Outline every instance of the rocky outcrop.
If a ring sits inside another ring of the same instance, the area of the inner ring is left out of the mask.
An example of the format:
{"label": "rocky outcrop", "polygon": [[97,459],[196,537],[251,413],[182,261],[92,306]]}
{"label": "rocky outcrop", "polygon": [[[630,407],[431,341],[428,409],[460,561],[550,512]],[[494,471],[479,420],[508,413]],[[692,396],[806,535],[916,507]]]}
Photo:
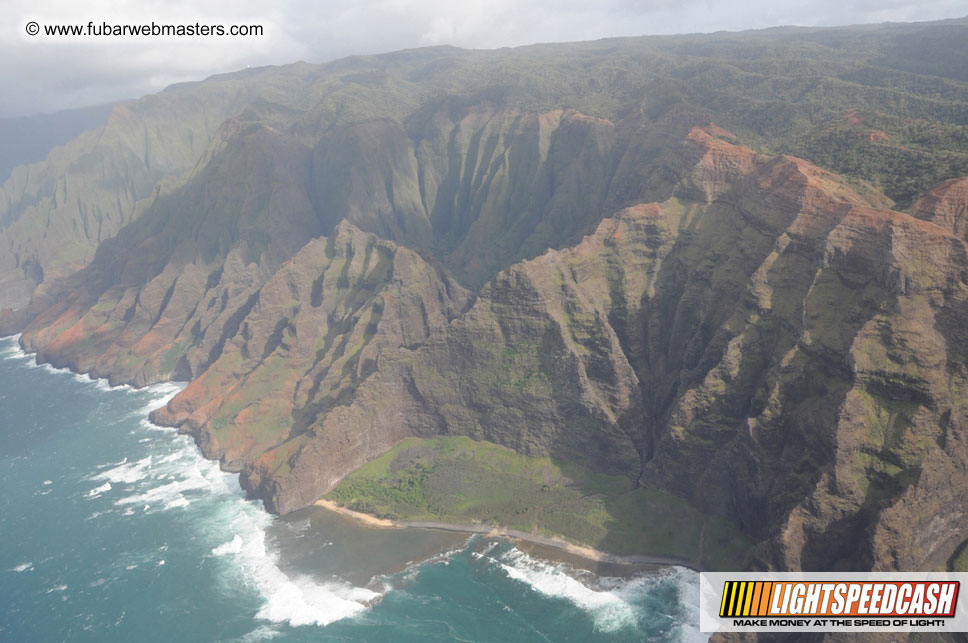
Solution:
{"label": "rocky outcrop", "polygon": [[[717,77],[694,84],[703,47],[686,39],[648,47],[641,41],[504,52],[419,51],[231,75],[119,107],[97,137],[78,139],[39,166],[15,171],[0,198],[0,331],[23,330],[21,342],[41,360],[138,386],[169,379],[192,382],[152,418],[192,434],[208,455],[239,472],[245,488],[281,514],[309,505],[348,473],[408,436],[464,435],[583,465],[684,500],[707,517],[725,517],[758,544],[754,566],[790,569],[930,569],[943,564],[968,530],[964,512],[968,297],[965,178],[945,181],[904,214],[869,183],[841,178],[796,156],[757,154],[709,119],[712,111],[775,147],[824,111],[794,77],[796,104],[763,94],[772,83],[758,81],[741,100]],[[945,80],[920,79],[957,107],[961,90]],[[843,99],[858,79],[819,87],[825,97]],[[882,91],[867,84],[863,100]]]}
{"label": "rocky outcrop", "polygon": [[256,301],[259,289],[281,264],[323,230],[309,199],[308,147],[261,124],[229,120],[212,144],[212,160],[179,191],[155,199],[150,212],[130,225],[116,238],[102,244],[92,264],[69,280],[59,301],[39,315],[24,331],[21,342],[41,360],[110,379],[112,383],[130,383],[139,386],[168,379],[190,380],[218,357],[225,342],[238,331],[239,325]]}
{"label": "rocky outcrop", "polygon": [[968,528],[964,514],[942,508],[963,504],[964,376],[965,244],[940,227],[901,213],[877,209],[834,176],[796,158],[761,158],[697,129],[685,142],[682,158],[699,159],[670,201],[633,206],[604,221],[575,248],[553,251],[504,271],[482,289],[473,307],[417,349],[388,353],[346,406],[320,415],[298,450],[268,453],[245,466],[242,481],[283,511],[307,504],[338,480],[328,455],[365,436],[461,434],[497,442],[530,454],[549,454],[683,495],[705,512],[736,520],[760,545],[756,565],[792,569],[926,569],[942,564]]}
{"label": "rocky outcrop", "polygon": [[913,211],[914,216],[937,224],[963,240],[968,240],[968,176],[945,181],[933,189],[915,204]]}
{"label": "rocky outcrop", "polygon": [[[237,469],[261,454],[272,462],[270,472],[283,476],[290,470],[290,457],[313,437],[315,420],[350,403],[358,387],[377,370],[382,355],[391,348],[419,346],[463,310],[469,295],[453,280],[409,250],[381,240],[343,222],[329,238],[320,237],[307,244],[263,285],[235,334],[226,343],[219,358],[171,402],[151,415],[154,421],[193,433],[208,457],[219,458],[228,469]],[[327,451],[315,474],[337,479],[389,448],[407,434],[403,430],[382,432],[353,425],[346,428],[353,440]],[[289,502],[274,504],[270,495],[269,506],[284,512],[295,507]]]}

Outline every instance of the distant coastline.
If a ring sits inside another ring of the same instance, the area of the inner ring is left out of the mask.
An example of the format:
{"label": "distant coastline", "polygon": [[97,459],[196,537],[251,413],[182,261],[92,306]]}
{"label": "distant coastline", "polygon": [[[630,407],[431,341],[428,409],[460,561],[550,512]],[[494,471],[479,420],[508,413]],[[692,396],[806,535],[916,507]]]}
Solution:
{"label": "distant coastline", "polygon": [[494,525],[482,524],[464,524],[428,521],[399,521],[382,518],[349,509],[329,500],[319,499],[313,505],[354,519],[369,527],[381,529],[399,529],[414,528],[433,529],[508,538],[562,551],[573,556],[597,563],[608,563],[618,565],[635,565],[680,566],[699,571],[699,567],[694,562],[671,556],[649,555],[622,555],[610,553],[555,537],[549,537]]}

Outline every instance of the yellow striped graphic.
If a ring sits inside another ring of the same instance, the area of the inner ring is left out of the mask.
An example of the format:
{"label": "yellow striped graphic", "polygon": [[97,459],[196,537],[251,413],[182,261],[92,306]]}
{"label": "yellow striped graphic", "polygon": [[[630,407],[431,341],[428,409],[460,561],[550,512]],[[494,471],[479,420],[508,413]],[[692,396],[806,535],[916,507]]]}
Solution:
{"label": "yellow striped graphic", "polygon": [[720,611],[720,617],[727,617],[768,616],[770,602],[775,583],[766,581],[726,581],[724,585]]}
{"label": "yellow striped graphic", "polygon": [[749,616],[751,603],[752,601],[755,586],[758,585],[758,582],[747,582],[747,591],[742,616]]}

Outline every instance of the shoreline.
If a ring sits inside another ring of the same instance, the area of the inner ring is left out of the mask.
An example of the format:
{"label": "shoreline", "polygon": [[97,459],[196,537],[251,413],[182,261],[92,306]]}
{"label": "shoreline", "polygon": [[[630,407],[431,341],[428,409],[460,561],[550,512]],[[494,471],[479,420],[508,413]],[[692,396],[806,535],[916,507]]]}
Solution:
{"label": "shoreline", "polygon": [[381,518],[344,507],[330,500],[319,499],[313,505],[353,519],[368,527],[379,529],[406,529],[410,528],[433,529],[506,538],[560,551],[566,554],[598,564],[603,563],[624,566],[648,565],[661,567],[678,566],[700,571],[699,567],[690,561],[670,556],[641,554],[625,555],[611,553],[568,541],[563,538],[538,535],[511,528],[484,524],[464,524],[429,521],[400,521]]}
{"label": "shoreline", "polygon": [[[660,567],[679,566],[700,572],[700,567],[694,562],[671,556],[641,554],[623,555],[602,551],[589,546],[568,541],[561,537],[544,536],[501,526],[481,524],[465,524],[430,521],[400,521],[381,518],[349,509],[329,500],[320,499],[309,506],[322,508],[350,518],[370,528],[383,529],[429,529],[506,538],[542,548],[595,564],[605,564],[625,567],[648,566]],[[82,373],[69,366],[57,367],[45,361],[43,365],[37,361],[37,352],[27,352],[19,341],[21,333],[16,333],[0,339],[14,339],[18,348],[26,354],[34,356],[34,362],[37,367],[47,365],[54,369],[67,371],[76,375],[85,375],[92,380],[105,381],[110,388],[114,388],[107,377],[91,377],[90,373]],[[195,441],[195,445],[202,457],[212,461]],[[156,385],[178,384],[170,379]],[[131,386],[136,389],[153,386],[136,387],[129,384],[120,384],[116,387]]]}

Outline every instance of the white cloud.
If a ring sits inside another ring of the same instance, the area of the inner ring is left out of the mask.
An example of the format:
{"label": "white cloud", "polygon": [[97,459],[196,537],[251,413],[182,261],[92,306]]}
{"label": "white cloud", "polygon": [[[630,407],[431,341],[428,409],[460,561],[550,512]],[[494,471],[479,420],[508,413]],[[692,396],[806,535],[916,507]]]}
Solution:
{"label": "white cloud", "polygon": [[[732,30],[789,24],[826,25],[893,20],[924,20],[958,16],[966,11],[962,0],[856,0],[849,2],[822,0],[780,3],[754,0],[740,4],[721,0],[538,0],[523,3],[515,0],[284,0],[275,4],[259,0],[163,0],[150,3],[132,0],[7,0],[5,7],[6,24],[0,32],[0,81],[7,90],[0,95],[0,116],[60,109],[137,96],[161,89],[164,85],[245,67],[305,60],[317,63],[346,55],[374,53],[443,43],[480,49],[533,43],[594,39],[611,36]],[[154,21],[161,24],[259,24],[265,29],[262,37],[145,38],[28,36],[24,28],[30,19],[43,24],[139,24]]]}

